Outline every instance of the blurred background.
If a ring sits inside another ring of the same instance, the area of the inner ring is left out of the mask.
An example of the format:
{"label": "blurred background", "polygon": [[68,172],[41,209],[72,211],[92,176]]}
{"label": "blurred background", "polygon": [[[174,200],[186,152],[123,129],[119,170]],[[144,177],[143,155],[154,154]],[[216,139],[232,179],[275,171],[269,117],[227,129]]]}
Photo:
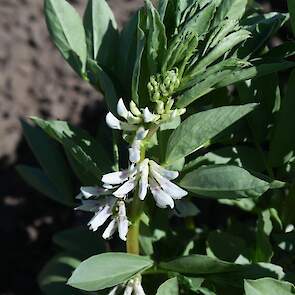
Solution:
{"label": "blurred background", "polygon": [[[52,235],[57,231],[71,226],[75,223],[72,210],[56,204],[27,186],[17,174],[14,168],[16,164],[31,164],[35,161],[23,137],[21,128],[20,121],[30,116],[39,116],[45,119],[61,119],[89,129],[93,124],[97,124],[103,113],[101,102],[102,97],[87,84],[78,78],[61,57],[50,41],[42,12],[43,0],[0,0],[0,248],[0,295],[6,295],[19,294],[24,295],[28,294],[33,295],[41,293],[36,282],[36,276],[46,261],[51,257],[55,250],[51,242]],[[108,0],[121,27],[135,10],[142,5],[142,0]],[[269,1],[259,1],[266,11],[276,11],[287,12],[287,5],[286,0],[271,0]],[[87,0],[69,0],[81,13],[86,5]],[[288,39],[289,33],[283,30],[273,41],[277,46],[283,39]]]}

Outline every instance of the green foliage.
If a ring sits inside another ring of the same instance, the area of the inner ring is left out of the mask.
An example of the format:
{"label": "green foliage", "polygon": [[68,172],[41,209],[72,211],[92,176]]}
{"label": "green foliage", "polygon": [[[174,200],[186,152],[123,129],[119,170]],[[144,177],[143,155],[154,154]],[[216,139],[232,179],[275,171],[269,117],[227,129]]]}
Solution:
{"label": "green foliage", "polygon": [[49,295],[53,294],[62,295],[62,294],[67,295],[78,295],[83,293],[78,290],[66,285],[67,280],[72,271],[80,264],[80,260],[74,257],[68,253],[62,253],[52,258],[43,269],[40,274],[38,278],[38,282],[41,289],[44,294]]}
{"label": "green foliage", "polygon": [[75,10],[69,3],[65,1],[55,0],[45,0],[44,5],[44,9],[47,25],[53,41],[59,50],[62,55],[79,75],[83,76],[85,72],[86,66],[87,53],[85,32],[83,26],[82,22],[78,14]]}
{"label": "green foliage", "polygon": [[267,191],[270,187],[269,183],[252,175],[247,171],[240,167],[227,165],[210,165],[212,166],[201,167],[185,175],[181,182],[180,181],[181,186],[189,191],[197,194],[203,196],[226,199],[245,198],[257,198]]}
{"label": "green foliage", "polygon": [[245,280],[245,294],[248,295],[260,295],[264,294],[275,295],[275,294],[286,295],[295,294],[295,288],[292,284],[268,278],[263,278],[265,279],[253,280]]}
{"label": "green foliage", "polygon": [[145,257],[132,255],[124,253],[106,253],[94,256],[82,262],[72,275],[68,282],[69,285],[87,291],[94,291],[103,289],[109,287],[111,287],[124,282],[131,278],[136,274],[141,272],[153,265],[153,261]]}
{"label": "green foliage", "polygon": [[159,288],[156,294],[157,295],[177,295],[179,294],[178,281],[177,277],[173,277],[175,278],[172,278],[163,283]]}
{"label": "green foliage", "polygon": [[[51,259],[40,274],[39,284],[44,294],[110,294],[114,295],[137,294],[140,282],[147,294],[230,295],[295,294],[294,287],[294,261],[295,248],[294,227],[295,190],[294,173],[295,125],[293,121],[295,72],[286,79],[294,65],[295,43],[291,40],[276,47],[270,47],[270,41],[289,21],[294,31],[295,1],[288,1],[289,13],[265,13],[255,1],[237,0],[159,0],[157,5],[148,0],[119,31],[113,13],[105,0],[89,0],[82,19],[66,0],[45,0],[44,10],[47,24],[52,40],[70,66],[86,81],[103,94],[109,114],[106,123],[117,131],[97,132],[96,137],[64,121],[31,118],[36,126],[23,122],[24,134],[41,168],[22,165],[17,167],[19,174],[35,189],[52,199],[66,205],[73,206],[79,185],[83,187],[78,199],[93,215],[88,225],[95,231],[103,218],[108,221],[107,232],[113,224],[121,232],[129,226],[127,238],[127,253],[122,253],[123,245],[116,242],[106,242],[97,234],[82,226],[57,233],[53,239],[57,247],[65,251]],[[106,173],[124,170],[112,185],[102,180],[113,177]],[[123,188],[131,191],[115,199],[115,191]],[[148,193],[139,199],[137,193],[144,191],[144,181],[147,181]],[[164,207],[168,199],[170,208],[163,209],[156,206],[153,197],[159,207]],[[179,200],[187,193],[186,199]]]}
{"label": "green foliage", "polygon": [[201,148],[209,146],[214,141],[216,136],[228,127],[250,112],[256,107],[255,103],[242,106],[230,106],[218,108],[198,113],[191,116],[179,125],[172,134],[169,139],[167,146],[166,159],[166,163],[170,163],[188,155]]}

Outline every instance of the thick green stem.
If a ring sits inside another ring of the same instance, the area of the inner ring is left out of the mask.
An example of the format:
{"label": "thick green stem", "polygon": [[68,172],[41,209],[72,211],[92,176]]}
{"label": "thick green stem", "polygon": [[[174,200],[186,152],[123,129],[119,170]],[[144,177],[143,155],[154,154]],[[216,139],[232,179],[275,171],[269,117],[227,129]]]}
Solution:
{"label": "thick green stem", "polygon": [[130,213],[130,219],[132,223],[132,224],[129,228],[128,234],[127,237],[127,252],[131,254],[134,254],[139,255],[139,235],[140,219],[143,209],[143,201],[140,200],[138,196],[138,190],[136,190],[134,194],[134,197]]}
{"label": "thick green stem", "polygon": [[[136,189],[134,193],[133,200],[129,216],[132,224],[129,228],[127,238],[127,245],[126,245],[128,253],[133,254],[139,255],[140,254],[139,243],[139,234],[140,220],[143,210],[144,202],[139,199],[138,193],[138,189]],[[146,148],[142,147],[141,152],[141,161],[144,160],[145,156],[145,149]]]}

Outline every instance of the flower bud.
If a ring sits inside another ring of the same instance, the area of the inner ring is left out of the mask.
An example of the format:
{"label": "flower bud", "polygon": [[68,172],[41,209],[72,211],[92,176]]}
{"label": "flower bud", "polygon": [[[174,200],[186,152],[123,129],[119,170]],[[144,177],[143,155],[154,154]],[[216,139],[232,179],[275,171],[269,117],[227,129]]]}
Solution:
{"label": "flower bud", "polygon": [[157,101],[156,104],[157,102],[156,109],[157,113],[159,114],[163,114],[164,112],[164,102],[162,101]]}
{"label": "flower bud", "polygon": [[131,100],[130,105],[130,109],[133,114],[133,115],[137,116],[141,116],[141,113],[134,101]]}

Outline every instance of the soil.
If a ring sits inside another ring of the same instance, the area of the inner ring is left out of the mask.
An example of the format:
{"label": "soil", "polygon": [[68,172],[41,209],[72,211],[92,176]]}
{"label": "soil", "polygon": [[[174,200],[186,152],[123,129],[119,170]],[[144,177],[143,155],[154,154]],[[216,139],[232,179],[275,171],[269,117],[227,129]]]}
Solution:
{"label": "soil", "polygon": [[[53,233],[61,229],[66,228],[74,222],[71,210],[64,208],[41,196],[23,182],[16,173],[14,168],[16,164],[35,162],[23,138],[19,121],[32,115],[47,118],[67,120],[77,125],[88,126],[90,122],[96,122],[100,113],[102,97],[87,84],[80,80],[76,75],[66,64],[50,41],[42,13],[43,1],[37,0],[0,0],[0,133],[0,242],[1,250],[0,259],[1,263],[0,272],[0,294],[11,295],[41,294],[36,282],[36,276],[46,261],[55,252],[51,240]],[[110,0],[109,2],[114,12],[120,26],[129,18],[130,14],[142,4],[142,0]],[[286,1],[274,1],[275,8],[286,12]],[[70,2],[76,6],[81,13],[86,1],[71,0]]]}

